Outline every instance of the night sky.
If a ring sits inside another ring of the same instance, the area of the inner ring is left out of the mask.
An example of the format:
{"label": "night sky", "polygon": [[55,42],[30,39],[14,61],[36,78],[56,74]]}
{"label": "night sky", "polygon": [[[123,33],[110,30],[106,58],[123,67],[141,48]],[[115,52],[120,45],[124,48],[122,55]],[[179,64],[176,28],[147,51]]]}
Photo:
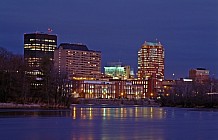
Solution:
{"label": "night sky", "polygon": [[102,67],[109,62],[120,61],[124,64],[129,65],[137,72],[137,53],[144,41],[154,41],[157,39],[164,45],[165,51],[165,78],[171,78],[174,72],[176,78],[184,77],[188,76],[189,69],[193,68],[202,67],[210,70],[211,75],[218,77],[218,0],[5,0],[0,2],[0,46],[14,53],[23,54],[23,34],[37,31],[46,32],[49,27],[53,29],[52,33],[58,35],[58,44],[65,42],[74,43],[79,42],[88,45],[88,49],[102,51]]}

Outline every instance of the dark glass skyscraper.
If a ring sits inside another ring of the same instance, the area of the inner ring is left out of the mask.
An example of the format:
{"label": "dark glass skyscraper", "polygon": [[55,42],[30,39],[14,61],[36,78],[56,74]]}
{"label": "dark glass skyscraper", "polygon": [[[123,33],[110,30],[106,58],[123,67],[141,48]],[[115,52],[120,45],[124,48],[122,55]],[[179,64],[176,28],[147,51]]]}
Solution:
{"label": "dark glass skyscraper", "polygon": [[46,59],[53,60],[54,58],[54,51],[57,46],[57,36],[44,33],[32,33],[28,34],[24,34],[24,58],[26,63],[30,68],[31,70],[29,71],[31,75],[36,75],[40,74],[40,72],[39,68],[41,64],[43,58],[48,58]]}

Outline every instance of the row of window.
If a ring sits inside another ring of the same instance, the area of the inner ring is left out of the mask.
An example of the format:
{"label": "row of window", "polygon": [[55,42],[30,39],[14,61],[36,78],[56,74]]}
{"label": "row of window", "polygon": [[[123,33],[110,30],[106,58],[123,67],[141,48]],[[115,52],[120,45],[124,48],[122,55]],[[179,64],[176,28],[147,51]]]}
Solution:
{"label": "row of window", "polygon": [[57,42],[55,40],[43,39],[29,39],[29,41],[36,41],[49,42]]}

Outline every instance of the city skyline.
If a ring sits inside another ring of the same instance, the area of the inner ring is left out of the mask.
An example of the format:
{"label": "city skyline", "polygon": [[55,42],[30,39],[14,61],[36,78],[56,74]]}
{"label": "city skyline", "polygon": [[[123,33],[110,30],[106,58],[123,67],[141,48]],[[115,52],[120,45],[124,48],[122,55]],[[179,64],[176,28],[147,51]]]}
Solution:
{"label": "city skyline", "polygon": [[176,2],[171,0],[164,2],[160,0],[156,0],[151,2],[147,2],[140,0],[133,2],[129,0],[109,1],[101,1],[97,0],[91,1],[86,0],[73,2],[69,1],[62,2],[58,1],[38,1],[33,5],[29,4],[27,0],[23,0],[18,2],[9,0],[1,3],[0,10],[0,30],[2,35],[0,37],[0,46],[14,53],[23,54],[23,35],[25,32],[30,33],[37,31],[42,31],[46,32],[46,29],[50,27],[55,31],[51,32],[58,35],[58,45],[65,42],[74,43],[80,42],[86,44],[91,50],[98,50],[102,52],[102,68],[107,62],[120,61],[134,68],[134,72],[137,73],[137,53],[141,45],[146,41],[154,42],[156,38],[164,45],[166,54],[165,69],[166,79],[171,78],[174,72],[176,78],[187,77],[190,69],[199,67],[203,67],[209,70],[213,76],[218,77],[218,65],[216,62],[218,58],[216,54],[218,43],[217,39],[218,25],[218,20],[216,16],[218,4],[218,2],[214,0],[207,1],[185,0],[181,2]]}

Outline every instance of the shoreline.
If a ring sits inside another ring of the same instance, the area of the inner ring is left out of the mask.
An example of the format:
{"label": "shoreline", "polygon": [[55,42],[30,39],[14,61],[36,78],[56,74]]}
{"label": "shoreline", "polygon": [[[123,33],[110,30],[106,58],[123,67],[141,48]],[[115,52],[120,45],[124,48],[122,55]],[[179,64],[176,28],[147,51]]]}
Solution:
{"label": "shoreline", "polygon": [[81,99],[77,99],[72,102],[72,104],[89,105],[102,105],[119,106],[132,106],[136,105],[143,106],[154,106],[156,107],[161,105],[153,100],[145,99],[91,99],[79,98]]}
{"label": "shoreline", "polygon": [[87,108],[91,107],[96,108],[102,107],[107,108],[118,108],[122,107],[126,108],[131,107],[162,107],[178,108],[182,108],[191,109],[191,111],[211,111],[218,112],[218,108],[212,108],[195,106],[197,107],[190,107],[172,106],[161,106],[158,104],[157,103],[153,104],[118,104],[94,104],[88,103],[84,104],[79,103],[71,104],[69,107],[57,105],[56,106],[52,105],[42,104],[26,104],[8,103],[0,103],[0,109],[12,109],[10,110],[17,109],[36,110],[69,110],[73,108],[74,107],[82,107]]}
{"label": "shoreline", "polygon": [[54,105],[55,104],[50,104],[50,105],[43,103],[39,104],[29,103],[24,104],[9,102],[11,103],[0,103],[0,109],[36,109],[49,110],[68,109],[72,109],[73,106],[84,107],[110,107],[108,108],[117,107],[165,107],[184,108],[190,108],[200,110],[208,109],[217,110],[218,108],[218,106],[209,107],[203,106],[193,106],[171,105],[162,105],[154,100],[148,99],[123,99],[125,98],[117,99],[91,99],[79,98],[76,98],[72,99],[70,104],[68,105],[70,106],[66,106],[58,104]]}
{"label": "shoreline", "polygon": [[26,104],[10,103],[0,103],[0,109],[70,109],[65,106],[57,105],[38,104]]}
{"label": "shoreline", "polygon": [[75,99],[71,102],[70,106],[56,105],[38,104],[28,103],[30,104],[26,104],[12,103],[14,102],[8,103],[0,103],[0,109],[55,109],[53,110],[62,109],[71,109],[73,105],[74,106],[84,106],[103,107],[134,107],[138,106],[143,107],[160,107],[160,105],[152,100],[150,101],[142,99],[135,100],[123,99],[86,99],[82,98],[80,99]]}

